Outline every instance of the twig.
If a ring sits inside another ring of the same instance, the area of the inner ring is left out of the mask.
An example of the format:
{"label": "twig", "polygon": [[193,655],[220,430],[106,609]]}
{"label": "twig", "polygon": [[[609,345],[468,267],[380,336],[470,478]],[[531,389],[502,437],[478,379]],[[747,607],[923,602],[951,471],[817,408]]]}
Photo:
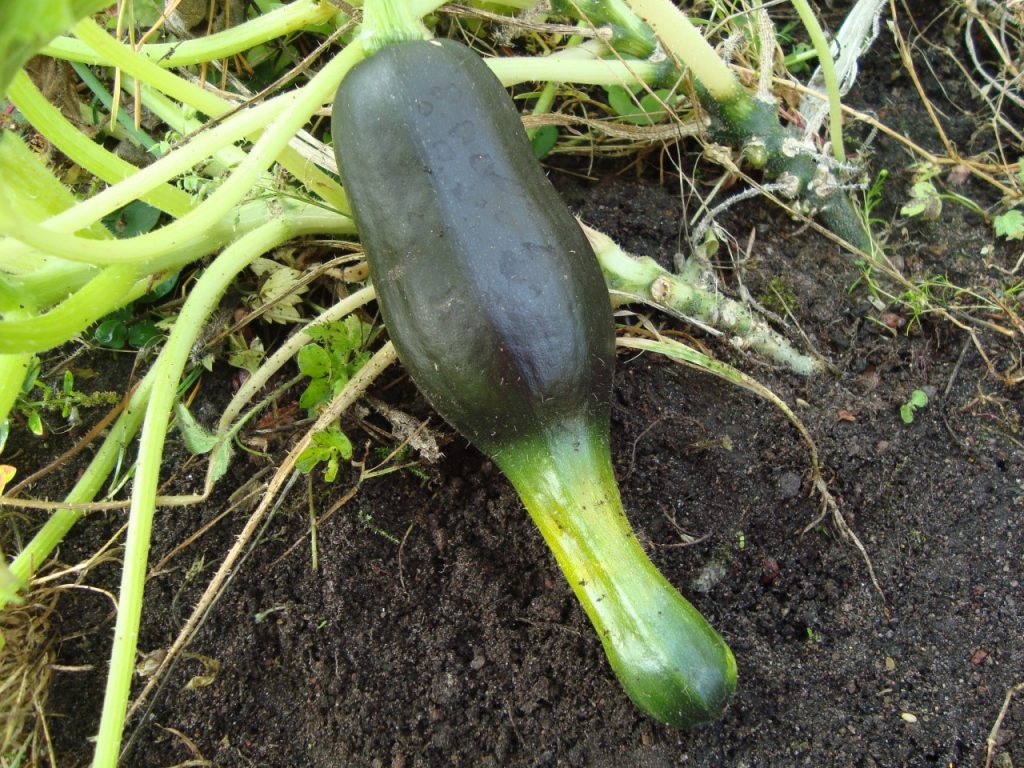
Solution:
{"label": "twig", "polygon": [[997,744],[998,735],[1008,710],[1013,697],[1024,690],[1024,681],[1008,689],[1003,703],[996,720],[986,740],[987,747],[984,768],[991,768],[992,762]]}

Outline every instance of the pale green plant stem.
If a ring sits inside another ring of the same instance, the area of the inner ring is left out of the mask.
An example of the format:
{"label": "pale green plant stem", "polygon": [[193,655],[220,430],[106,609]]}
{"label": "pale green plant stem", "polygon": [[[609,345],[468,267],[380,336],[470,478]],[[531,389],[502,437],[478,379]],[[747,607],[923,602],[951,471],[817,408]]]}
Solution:
{"label": "pale green plant stem", "polygon": [[627,85],[655,81],[664,73],[664,66],[650,62],[605,60],[580,60],[563,57],[506,57],[485,59],[485,62],[504,85],[509,86],[524,82],[541,82],[545,81],[597,85]]}
{"label": "pale green plant stem", "polygon": [[[106,65],[118,67],[125,73],[156,90],[211,117],[218,117],[238,106],[161,68],[113,38],[89,18],[75,26],[75,35],[102,56]],[[285,145],[275,152],[275,159],[311,191],[343,213],[348,213],[347,199],[337,183],[318,170],[295,150]],[[337,76],[335,88],[346,70],[365,55],[360,43],[352,42],[302,88],[303,93],[341,58],[347,64]],[[310,108],[307,118],[327,100]]]}
{"label": "pale green plant stem", "polygon": [[183,79],[161,68],[154,63],[115,39],[91,19],[85,18],[74,27],[75,36],[102,57],[104,65],[116,67],[140,81],[180,102],[185,103],[211,117],[217,117],[233,107],[230,103],[213,93]]}
{"label": "pale green plant stem", "polygon": [[251,189],[259,176],[313,112],[331,98],[345,72],[362,58],[362,47],[355,41],[334,58],[301,89],[280,96],[280,115],[266,130],[253,147],[248,156],[211,196],[191,212],[159,230],[132,238],[103,243],[53,231],[28,222],[8,220],[2,223],[9,234],[44,252],[60,256],[65,259],[99,265],[124,264],[141,264],[183,244],[194,240],[228,213]]}
{"label": "pale green plant stem", "polygon": [[[153,366],[130,397],[129,402],[85,471],[65,500],[69,504],[81,504],[91,502],[99,492],[120,454],[138,431],[157,373],[157,366]],[[86,513],[79,509],[60,509],[52,515],[11,564],[11,569],[21,584],[25,584],[48,557],[70,529]],[[354,230],[348,220],[335,214],[330,214],[307,206],[284,214],[291,237],[316,233],[351,234]],[[372,300],[372,291],[367,298],[366,288],[337,305],[333,310],[350,312],[365,300]],[[5,374],[0,379],[0,387],[7,385],[12,377]],[[15,397],[24,376],[16,380]],[[265,222],[271,213],[265,212],[260,221]]]}
{"label": "pale green plant stem", "polygon": [[[137,432],[141,423],[157,371],[155,365],[140,382],[131,396],[124,410],[117,419],[86,469],[64,500],[67,504],[80,504],[93,502],[117,461]],[[57,509],[11,563],[10,569],[22,586],[26,585],[35,573],[78,520],[86,513],[82,509]]]}
{"label": "pale green plant stem", "polygon": [[[50,218],[40,225],[53,231],[73,233],[136,199],[143,197],[148,191],[190,170],[224,147],[233,146],[235,142],[265,125],[282,109],[282,95],[261,104],[241,111],[207,131],[202,132],[186,143],[119,183],[106,189],[68,210]],[[247,156],[240,153],[240,160]]]}
{"label": "pale green plant stem", "polygon": [[20,392],[33,357],[32,353],[17,353],[15,354],[0,354],[0,425],[6,420]]}
{"label": "pale green plant stem", "polygon": [[116,265],[102,270],[82,288],[46,313],[22,319],[0,320],[0,354],[19,354],[51,348],[71,339],[94,321],[143,294],[146,289],[146,281],[139,281],[138,271],[130,265]]}
{"label": "pale green plant stem", "polygon": [[[6,420],[20,392],[31,362],[33,354],[29,352],[21,352],[10,354],[0,354],[0,425]],[[0,312],[6,318],[17,321],[31,316],[35,307],[15,304],[8,306],[5,287],[0,283]]]}
{"label": "pale green plant stem", "polygon": [[[318,206],[294,200],[265,197],[243,204],[221,219],[199,237],[146,262],[139,267],[139,274],[171,273],[204,257],[259,226],[267,219],[286,214],[304,234],[329,233],[350,235],[355,233],[355,224],[347,217]],[[33,297],[39,306],[45,307],[63,299],[86,284],[100,270],[62,261],[78,270],[70,270],[57,265],[25,274],[11,275],[3,282],[19,294]],[[4,329],[0,323],[0,337]]]}
{"label": "pale green plant stem", "polygon": [[[25,72],[21,70],[17,73],[8,90],[8,96],[34,128],[72,160],[93,175],[110,184],[115,184],[138,172],[138,168],[119,158],[84,135],[61,114],[60,110],[49,103]],[[170,185],[166,185],[147,192],[141,199],[159,209],[176,217],[184,215],[192,208],[192,200],[188,194]]]}
{"label": "pale green plant stem", "polygon": [[830,128],[829,132],[834,158],[840,162],[845,162],[846,158],[842,126],[842,108],[839,83],[829,44],[817,17],[807,0],[790,0],[807,32],[816,52],[829,99]]}
{"label": "pale green plant stem", "polygon": [[[182,136],[190,136],[206,129],[209,125],[196,118],[193,110],[181,107],[178,103],[160,93],[140,83],[141,100],[144,107]],[[229,144],[218,150],[203,169],[204,176],[219,177],[242,161],[246,153],[242,148],[233,144]],[[127,75],[122,75],[122,90],[127,93],[132,93],[137,80]]]}
{"label": "pale green plant stem", "polygon": [[371,55],[387,45],[429,38],[430,34],[421,21],[421,16],[415,12],[407,0],[364,0],[361,35],[368,54]]}
{"label": "pale green plant stem", "polygon": [[133,487],[111,661],[93,764],[94,768],[116,768],[134,665],[151,531],[164,443],[179,380],[197,335],[236,275],[256,258],[289,239],[293,233],[287,220],[276,219],[242,237],[222,252],[195,283],[155,365],[156,372],[145,415]]}
{"label": "pale green plant stem", "polygon": [[[297,0],[230,28],[204,37],[172,43],[144,44],[137,53],[164,68],[180,67],[223,59],[308,27],[325,23],[338,16],[344,16],[331,3],[320,0]],[[57,38],[39,52],[46,56],[93,65],[105,64],[103,58],[89,46],[74,38],[63,36]]]}
{"label": "pale green plant stem", "polygon": [[[84,287],[76,280],[83,275],[68,275],[55,268],[7,280],[2,284],[19,294],[30,296],[42,307],[58,301],[70,291],[77,291],[45,315],[23,320],[0,320],[0,353],[7,346],[20,353],[31,349],[46,349],[73,338],[95,320],[144,294],[152,285],[147,275],[174,272],[221,247],[226,243],[257,228],[276,216],[287,217],[295,235],[318,234],[354,235],[355,227],[351,219],[314,205],[288,200],[279,201],[271,198],[243,204],[232,216],[221,219],[212,227],[178,249],[167,252],[141,266],[138,273],[142,278],[120,291],[107,291],[108,283],[95,287],[85,296],[78,295],[90,285],[89,275],[103,275],[104,271],[90,270],[83,279]],[[108,268],[107,281],[111,279],[109,270],[125,270],[129,267]],[[22,348],[31,339],[37,346]]]}
{"label": "pale green plant stem", "polygon": [[681,10],[669,0],[626,0],[634,12],[649,24],[669,53],[688,67],[696,78],[714,99],[721,102],[730,101],[743,93],[739,81],[728,67],[719,57],[697,28]]}

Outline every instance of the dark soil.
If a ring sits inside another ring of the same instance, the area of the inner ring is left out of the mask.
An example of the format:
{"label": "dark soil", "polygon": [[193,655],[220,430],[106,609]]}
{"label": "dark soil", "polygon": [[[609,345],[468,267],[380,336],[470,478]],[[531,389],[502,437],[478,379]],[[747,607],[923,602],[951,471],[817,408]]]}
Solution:
{"label": "dark soil", "polygon": [[[773,406],[714,378],[648,355],[619,355],[612,437],[617,473],[629,515],[656,563],[732,645],[739,665],[739,690],[723,721],[691,734],[660,726],[640,715],[617,686],[594,632],[506,480],[476,452],[453,437],[440,464],[420,474],[404,470],[367,481],[349,503],[318,528],[318,569],[312,569],[305,495],[296,489],[277,513],[143,720],[129,722],[129,766],[171,766],[195,757],[186,740],[215,766],[881,766],[972,766],[984,764],[987,739],[1008,688],[1024,679],[1024,536],[1024,453],[1020,441],[1021,387],[1008,388],[990,372],[978,349],[1001,371],[1010,367],[1021,345],[982,328],[975,342],[953,323],[924,317],[909,330],[907,312],[873,307],[848,254],[763,201],[741,203],[722,220],[745,249],[752,229],[757,233],[741,271],[723,264],[723,288],[734,290],[739,277],[755,297],[770,297],[772,284],[794,297],[793,315],[813,346],[839,370],[808,381],[741,356],[720,340],[700,339],[717,355],[750,372],[792,405],[818,444],[828,481],[847,521],[864,542],[885,595],[876,593],[859,552],[826,521],[799,534],[819,513],[808,487],[809,454],[794,429]],[[993,240],[989,224],[952,203],[939,223],[897,219],[912,157],[891,140],[879,139],[869,167],[892,171],[882,214],[893,222],[887,250],[913,278],[942,273],[961,285],[994,286],[1021,250]],[[56,672],[47,706],[61,767],[86,764],[99,710],[112,627],[109,599],[95,592],[72,591],[59,603],[60,665],[92,669]],[[555,174],[573,210],[630,249],[670,263],[680,238],[678,182],[657,174],[665,158],[654,152],[637,178],[607,167],[596,184]],[[139,647],[147,652],[168,646],[246,518],[241,509],[149,579]],[[850,103],[875,111],[928,149],[942,150],[885,33]],[[261,465],[241,458],[209,505],[159,512],[151,559],[154,563],[227,505],[227,495]],[[922,65],[922,76],[964,154],[984,143],[961,73],[935,58],[944,91]],[[95,551],[123,521],[112,513],[78,526],[60,555],[68,563]],[[999,736],[1000,765],[1024,764],[1024,701],[1012,705]],[[424,417],[430,413],[407,385],[378,392],[391,403]],[[909,426],[900,421],[899,408],[919,388],[931,398]],[[118,570],[114,563],[90,571],[88,584],[116,591]],[[351,486],[351,475],[316,491],[322,512]],[[221,665],[211,685],[186,689],[189,679],[206,673],[202,656]],[[923,28],[947,6],[920,1],[913,18]],[[987,205],[991,194],[969,180],[956,190]],[[203,396],[224,398],[227,375],[203,385]],[[177,474],[192,489],[201,468]],[[171,462],[180,466],[185,450],[175,443]],[[683,547],[680,530],[700,540]],[[350,435],[371,441],[350,421]]]}

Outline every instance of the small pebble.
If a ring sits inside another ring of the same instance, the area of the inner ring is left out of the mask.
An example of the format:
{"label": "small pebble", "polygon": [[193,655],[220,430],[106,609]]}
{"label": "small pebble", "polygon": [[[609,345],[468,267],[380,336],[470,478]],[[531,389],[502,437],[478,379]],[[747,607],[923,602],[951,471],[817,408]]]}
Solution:
{"label": "small pebble", "polygon": [[726,570],[723,564],[716,561],[712,561],[705,565],[697,576],[691,581],[691,588],[695,591],[703,594],[707,593],[725,577]]}
{"label": "small pebble", "polygon": [[802,483],[800,475],[792,471],[788,471],[781,474],[777,482],[777,488],[781,499],[786,500],[793,498],[798,495],[801,489]]}

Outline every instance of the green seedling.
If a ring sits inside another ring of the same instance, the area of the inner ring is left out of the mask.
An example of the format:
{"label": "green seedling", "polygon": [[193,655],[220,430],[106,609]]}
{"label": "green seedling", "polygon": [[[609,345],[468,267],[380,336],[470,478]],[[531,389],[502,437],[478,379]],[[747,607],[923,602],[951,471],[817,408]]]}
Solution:
{"label": "green seedling", "polygon": [[347,461],[352,458],[353,448],[350,440],[340,428],[335,425],[326,430],[313,435],[311,445],[300,454],[296,462],[296,467],[304,473],[309,474],[320,465],[324,464],[323,477],[326,482],[331,483],[336,479],[342,460]]}
{"label": "green seedling", "polygon": [[922,389],[915,389],[911,394],[908,400],[900,408],[900,416],[902,421],[906,424],[911,424],[915,416],[915,412],[925,407],[929,401],[928,395]]}
{"label": "green seedling", "polygon": [[[40,379],[41,368],[37,357],[31,365],[14,409],[24,417],[29,430],[36,436],[42,436],[45,431],[43,413],[59,413],[61,418],[66,420],[74,417],[80,407],[110,406],[116,404],[120,399],[118,392],[102,392],[87,394],[75,390],[75,378],[72,370],[65,370],[59,387],[50,386]],[[6,434],[0,434],[0,450],[6,439]]]}
{"label": "green seedling", "polygon": [[300,397],[299,405],[313,416],[345,387],[353,374],[361,368],[370,357],[367,347],[373,328],[357,317],[350,316],[344,320],[311,327],[307,332],[315,342],[308,344],[299,351],[297,358],[299,370],[305,376],[311,380]]}
{"label": "green seedling", "polygon": [[1009,240],[1024,240],[1024,212],[1017,209],[1011,209],[994,217],[993,222],[994,232],[997,237],[1003,237]]}
{"label": "green seedling", "polygon": [[913,218],[918,217],[931,221],[939,219],[942,211],[942,196],[932,182],[926,179],[915,182],[910,189],[910,200],[902,206],[900,211],[901,215]]}
{"label": "green seedling", "polygon": [[913,184],[910,189],[910,200],[901,207],[900,214],[912,218],[918,217],[931,221],[936,220],[941,216],[944,201],[950,201],[961,205],[977,215],[986,216],[985,211],[979,204],[967,197],[948,191],[940,191],[932,181],[942,171],[938,166],[928,163],[916,165]]}

